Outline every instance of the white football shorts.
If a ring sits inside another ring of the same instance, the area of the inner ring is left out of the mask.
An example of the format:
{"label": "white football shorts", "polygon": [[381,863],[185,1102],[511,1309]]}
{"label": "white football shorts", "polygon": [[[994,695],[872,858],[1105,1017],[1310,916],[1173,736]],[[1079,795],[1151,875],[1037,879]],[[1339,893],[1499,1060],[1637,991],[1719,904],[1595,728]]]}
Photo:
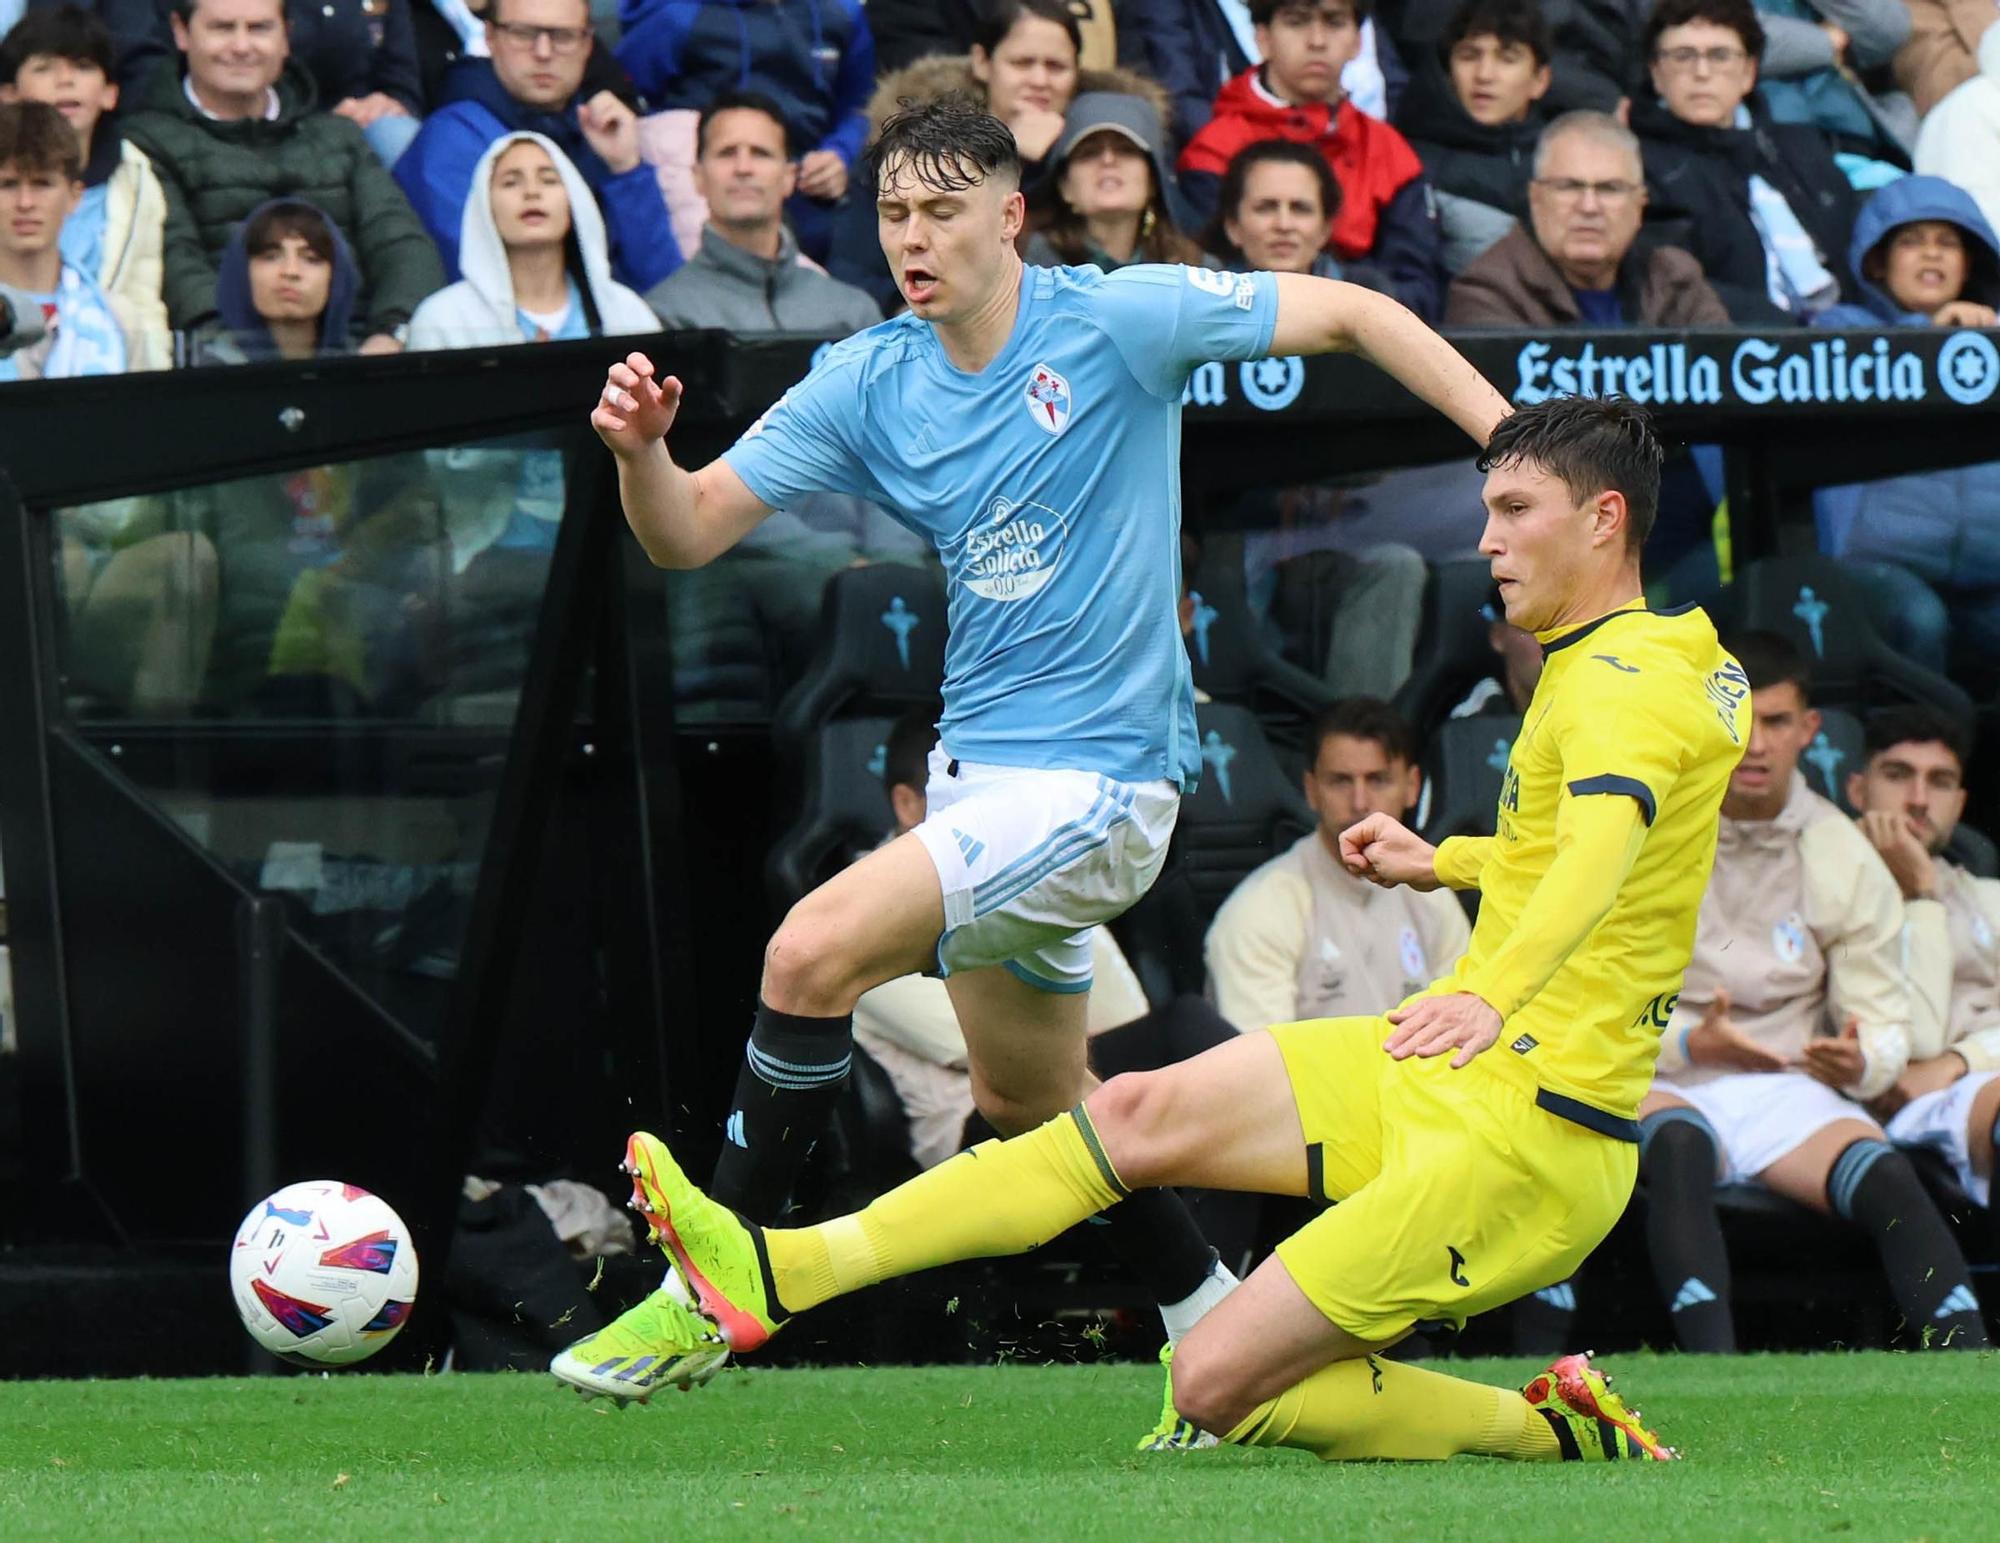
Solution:
{"label": "white football shorts", "polygon": [[1722,1144],[1723,1183],[1747,1183],[1827,1126],[1845,1119],[1875,1124],[1868,1112],[1812,1077],[1797,1072],[1733,1074],[1687,1086],[1662,1081],[1660,1087],[1688,1102],[1704,1117]]}
{"label": "white football shorts", "polygon": [[1899,1145],[1932,1149],[1945,1157],[1952,1167],[1962,1189],[1981,1206],[1991,1208],[1990,1176],[1981,1177],[1972,1168],[1968,1146],[1968,1125],[1973,1104],[1981,1089],[1995,1078],[2000,1072],[1970,1073],[1945,1088],[1922,1096],[1905,1105],[1887,1124],[1887,1135]]}
{"label": "white football shorts", "polygon": [[939,745],[930,752],[926,819],[914,829],[940,876],[945,916],[935,971],[941,977],[998,963],[1038,990],[1064,993],[1088,991],[1092,977],[1092,928],[1123,913],[1149,890],[1164,861],[1181,799],[1175,783],[1164,779],[1134,784],[1083,771],[1036,769],[957,761]]}

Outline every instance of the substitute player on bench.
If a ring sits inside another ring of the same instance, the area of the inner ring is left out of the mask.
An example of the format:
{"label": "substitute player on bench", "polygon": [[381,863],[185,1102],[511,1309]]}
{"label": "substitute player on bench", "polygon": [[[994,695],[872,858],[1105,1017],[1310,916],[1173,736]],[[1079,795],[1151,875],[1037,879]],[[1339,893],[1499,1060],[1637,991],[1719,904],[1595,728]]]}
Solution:
{"label": "substitute player on bench", "polygon": [[1503,781],[1495,836],[1428,845],[1386,814],[1369,815],[1341,835],[1342,862],[1382,884],[1478,886],[1484,897],[1468,951],[1450,974],[1388,1016],[1307,1020],[1252,1034],[1161,1072],[1118,1077],[1031,1134],[965,1152],[850,1216],[796,1231],[752,1228],[693,1188],[656,1138],[633,1136],[634,1200],[734,1347],[755,1346],[792,1313],[878,1280],[958,1258],[1025,1250],[1143,1186],[1181,1183],[1337,1199],[1188,1332],[1171,1359],[1166,1435],[1178,1418],[1236,1443],[1297,1446],[1329,1458],[1442,1458],[1461,1451],[1524,1459],[1670,1456],[1581,1355],[1562,1357],[1520,1394],[1373,1357],[1426,1320],[1458,1321],[1566,1277],[1604,1237],[1624,1209],[1636,1176],[1636,1115],[1691,947],[1716,844],[1719,806],[1747,734],[1749,687],[1698,608],[1655,614],[1641,599],[1639,552],[1655,513],[1661,452],[1641,412],[1622,402],[1564,398],[1524,409],[1496,429],[1487,451],[1485,552],[1511,621],[1536,632],[1547,658]]}
{"label": "substitute player on bench", "polygon": [[[613,367],[592,421],[616,455],[626,518],[656,564],[688,568],[715,559],[775,509],[817,490],[868,497],[932,540],[947,570],[950,613],[943,716],[923,824],[844,871],[794,906],[767,948],[759,1004],[714,1184],[716,1197],[759,1222],[775,1221],[847,1071],[854,1001],[872,986],[921,969],[944,975],[966,1039],[978,1108],[1001,1131],[1026,1131],[1072,1104],[1089,1088],[1084,1029],[1091,932],[1143,896],[1162,864],[1179,804],[1201,767],[1189,664],[1179,629],[1179,418],[1185,384],[1201,363],[1354,350],[1484,442],[1507,404],[1459,354],[1397,303],[1350,285],[1296,275],[1231,275],[1175,266],[1025,268],[1014,249],[1024,216],[1018,152],[1005,124],[953,98],[890,119],[875,145],[880,234],[909,312],[840,343],[723,457],[694,473],[677,466],[665,442],[682,390],[639,354]],[[553,1371],[584,1390],[628,1397],[711,1369],[706,1325],[664,1288],[608,1329],[558,1356]],[[1172,1339],[1235,1286],[1170,1190],[1114,1207],[1110,1240],[1158,1297]]]}

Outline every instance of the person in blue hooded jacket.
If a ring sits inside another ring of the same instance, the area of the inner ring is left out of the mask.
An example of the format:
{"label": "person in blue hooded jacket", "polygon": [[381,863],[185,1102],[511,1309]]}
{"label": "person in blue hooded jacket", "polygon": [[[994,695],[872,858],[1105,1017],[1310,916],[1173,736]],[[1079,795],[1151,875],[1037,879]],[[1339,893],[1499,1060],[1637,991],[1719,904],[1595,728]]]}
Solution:
{"label": "person in blue hooded jacket", "polygon": [[260,204],[232,234],[217,262],[217,326],[196,345],[198,363],[231,363],[304,358],[350,353],[355,345],[351,333],[355,301],[360,289],[360,270],[345,236],[323,211],[305,200],[280,198]]}
{"label": "person in blue hooded jacket", "polygon": [[787,208],[788,222],[806,255],[824,262],[831,242],[833,210],[847,193],[851,169],[862,151],[869,131],[867,107],[875,86],[875,46],[861,0],[621,0],[618,58],[655,110],[703,110],[722,92],[754,90],[773,98],[784,112],[792,140],[804,150],[798,165],[798,187]]}
{"label": "person in blue hooded jacket", "polygon": [[[1988,662],[2000,653],[2000,469],[1996,461],[1952,470],[1925,472],[1819,490],[1814,499],[1821,547],[1851,565],[1864,585],[1878,630],[1899,650],[1942,673],[1951,654]],[[1821,327],[1895,326],[1994,327],[2000,296],[2000,242],[1970,195],[1941,177],[1910,176],[1889,184],[1862,208],[1848,254],[1864,303],[1836,305],[1815,318]]]}
{"label": "person in blue hooded jacket", "polygon": [[586,95],[583,81],[596,44],[586,0],[492,0],[485,26],[491,58],[464,58],[446,75],[443,105],[431,114],[393,172],[439,250],[451,281],[464,277],[459,262],[460,225],[478,164],[490,145],[510,132],[536,132],[557,145],[581,174],[604,214],[613,278],[642,293],[680,266],[682,258],[653,169],[640,160],[637,118],[632,109],[608,88]]}

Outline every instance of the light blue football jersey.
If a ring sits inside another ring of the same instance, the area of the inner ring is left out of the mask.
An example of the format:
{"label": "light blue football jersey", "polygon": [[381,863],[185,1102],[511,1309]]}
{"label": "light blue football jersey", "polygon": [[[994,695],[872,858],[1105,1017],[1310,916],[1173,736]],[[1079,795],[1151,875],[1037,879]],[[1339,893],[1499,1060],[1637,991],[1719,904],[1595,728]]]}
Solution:
{"label": "light blue football jersey", "polygon": [[1128,782],[1166,778],[1191,791],[1201,769],[1189,661],[1180,631],[1180,406],[1189,374],[1204,361],[1257,359],[1269,351],[1278,308],[1275,277],[1139,264],[1106,276],[1094,267],[1024,269],[1016,326],[1001,353],[977,375],[953,366],[929,323],[905,314],[838,343],[724,457],[760,501],[781,509],[812,490],[848,493],[877,502],[936,547],[945,569],[950,603],[941,740],[951,755],[973,762],[1093,771]]}

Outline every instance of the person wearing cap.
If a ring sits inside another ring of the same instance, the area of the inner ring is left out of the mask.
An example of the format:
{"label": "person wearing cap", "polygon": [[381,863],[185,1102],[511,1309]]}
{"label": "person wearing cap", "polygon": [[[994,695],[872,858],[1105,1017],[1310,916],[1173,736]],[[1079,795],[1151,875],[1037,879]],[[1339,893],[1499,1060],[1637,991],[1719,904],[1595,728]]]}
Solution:
{"label": "person wearing cap", "polygon": [[1170,182],[1162,149],[1163,127],[1154,105],[1141,97],[1114,92],[1086,92],[1072,103],[1053,153],[1055,204],[1047,228],[1029,238],[1023,256],[1034,266],[1093,264],[1107,272],[1138,262],[1202,263],[1199,246],[1176,228],[1169,196]]}

